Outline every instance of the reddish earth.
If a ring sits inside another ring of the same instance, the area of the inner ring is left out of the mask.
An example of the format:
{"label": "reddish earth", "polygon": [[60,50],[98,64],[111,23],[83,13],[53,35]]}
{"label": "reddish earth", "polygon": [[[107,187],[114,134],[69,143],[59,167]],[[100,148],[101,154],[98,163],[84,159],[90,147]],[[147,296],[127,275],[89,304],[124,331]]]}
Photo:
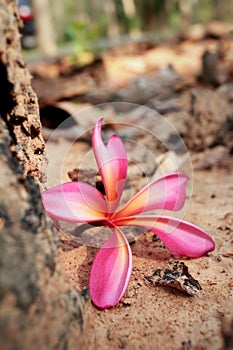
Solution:
{"label": "reddish earth", "polygon": [[[157,46],[144,52],[122,53],[122,48],[105,56],[101,65],[94,66],[94,72],[89,70],[77,73],[73,81],[70,76],[59,78],[57,69],[54,79],[46,79],[47,67],[41,66],[34,84],[42,105],[55,104],[54,117],[51,108],[43,117],[51,122],[59,111],[69,114],[95,104],[114,100],[132,102],[140,104],[147,103],[150,107],[164,115],[183,137],[190,152],[192,163],[194,167],[193,190],[189,187],[185,219],[206,230],[215,239],[216,247],[214,251],[199,259],[186,259],[172,256],[160,241],[155,241],[151,232],[147,232],[131,244],[133,256],[133,272],[126,294],[118,305],[111,309],[100,311],[88,300],[85,310],[85,349],[172,350],[233,350],[232,340],[233,300],[233,211],[232,152],[233,148],[232,121],[233,100],[232,93],[232,41],[227,31],[222,34],[205,33],[200,37],[191,37],[174,45]],[[90,149],[90,133],[75,143],[65,157],[60,174],[59,162],[65,146],[69,147],[72,132],[77,133],[77,139],[83,131],[92,128],[96,114],[87,115],[78,114],[76,120],[80,129],[61,130],[58,136],[50,140],[48,147],[51,172],[48,177],[48,187],[69,180],[67,173],[82,165],[82,169],[93,168],[92,159],[84,164],[83,160]],[[153,167],[154,158],[162,167],[165,172],[179,170],[190,173],[179,153],[174,153],[175,167],[166,149],[148,134],[143,135],[137,133],[130,136],[137,142],[136,146],[143,144],[148,152],[140,148],[136,149],[128,144],[127,153],[132,160],[129,169],[129,186],[125,194],[125,199],[144,185],[146,179],[142,174],[142,167],[151,177],[159,175]],[[97,249],[81,244],[79,239],[60,233],[61,243],[60,255],[66,272],[76,288],[80,291],[87,287],[91,266]],[[192,276],[199,281],[202,288],[193,298],[173,288],[155,286],[145,278],[174,259],[182,261],[187,265]],[[133,124],[137,121],[147,122],[146,129],[153,132],[154,125],[149,118],[141,119],[136,110],[126,118]],[[119,115],[108,107],[104,116],[111,126]],[[206,49],[209,52],[215,71],[211,62],[204,62],[202,56]],[[89,236],[82,233],[84,240],[96,237],[95,233]],[[166,128],[162,128],[162,139],[168,137]],[[44,134],[47,139],[51,131],[44,129]],[[89,105],[76,104],[84,99]],[[136,229],[132,228],[128,234],[134,234]],[[174,69],[165,66],[172,63]],[[136,75],[138,80],[132,80]],[[152,161],[149,155],[151,151]]]}
{"label": "reddish earth", "polygon": [[[130,283],[126,294],[122,300],[115,308],[103,311],[99,311],[89,302],[86,307],[86,349],[154,349],[167,349],[171,350],[186,349],[204,349],[219,350],[223,348],[223,325],[231,320],[233,313],[233,234],[232,228],[233,220],[232,208],[233,194],[232,174],[230,170],[233,161],[227,161],[224,168],[216,168],[209,171],[196,171],[194,178],[194,192],[185,219],[200,226],[211,234],[216,244],[216,250],[199,259],[187,259],[175,258],[184,261],[193,277],[198,280],[203,288],[193,298],[179,291],[170,288],[154,286],[147,281],[144,277],[152,274],[157,268],[162,267],[174,258],[164,246],[159,242],[153,242],[151,232],[147,233],[131,245],[133,256],[133,271]],[[83,246],[61,234],[62,243],[61,248],[61,258],[68,276],[79,290],[87,286],[91,265],[97,249]]]}

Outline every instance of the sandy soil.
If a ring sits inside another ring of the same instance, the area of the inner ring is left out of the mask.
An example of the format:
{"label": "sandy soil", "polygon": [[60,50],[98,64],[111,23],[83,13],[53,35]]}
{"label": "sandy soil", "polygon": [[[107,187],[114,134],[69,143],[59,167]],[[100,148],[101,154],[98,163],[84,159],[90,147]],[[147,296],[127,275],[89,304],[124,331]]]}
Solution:
{"label": "sandy soil", "polygon": [[[201,54],[214,43],[208,42],[196,44],[192,42],[177,52],[164,48],[149,50],[144,56],[120,59],[105,58],[106,77],[101,77],[101,81],[116,89],[120,87],[118,83],[136,76],[136,71],[128,69],[124,64],[137,68],[137,62],[143,69],[138,73],[145,74],[152,63],[158,63],[158,67],[164,67],[174,57],[175,72],[185,76],[187,68],[192,77],[191,89],[183,92],[191,82],[187,81],[175,88],[171,82],[164,94],[156,95],[163,85],[165,77],[160,80],[156,80],[141,90],[129,87],[128,101],[134,101],[152,87],[152,95],[145,97],[155,109],[159,106],[161,111],[183,137],[188,149],[197,153],[192,155],[192,164],[204,155],[204,162],[195,168],[193,181],[194,189],[186,211],[185,220],[192,222],[210,233],[216,244],[216,250],[199,259],[186,259],[172,256],[160,241],[154,241],[152,233],[147,232],[131,244],[133,256],[133,270],[131,280],[124,298],[117,306],[111,309],[100,311],[89,300],[86,305],[85,316],[86,350],[100,349],[105,350],[123,349],[134,350],[229,350],[233,347],[227,347],[224,336],[225,328],[233,319],[233,208],[232,157],[228,156],[232,151],[232,130],[228,116],[232,116],[232,85],[222,86],[222,92],[218,89],[207,88],[195,89],[197,74],[201,73]],[[48,187],[68,180],[67,172],[82,164],[86,170],[86,164],[93,167],[93,158],[83,162],[83,158],[91,149],[89,141],[76,143],[65,156],[64,149],[69,150],[68,131],[58,141],[49,144],[50,150],[48,180]],[[91,266],[97,249],[81,244],[79,239],[61,233],[61,258],[68,276],[79,291],[87,287]],[[167,151],[148,135],[136,135],[134,139],[145,146],[146,152],[143,147],[135,150],[136,145],[128,145],[127,152],[133,161],[129,170],[131,186],[126,192],[125,199],[143,186],[144,177],[140,172],[142,165],[150,174],[154,158],[162,160],[165,172],[174,171],[169,168],[172,162],[167,157]],[[182,261],[187,265],[192,276],[199,281],[202,288],[193,298],[173,288],[155,286],[145,278],[174,259]],[[176,165],[182,160],[178,151],[175,160]],[[64,96],[63,84],[56,84],[52,81],[53,86],[62,86],[61,96]],[[153,126],[149,120],[146,130],[153,131]],[[162,128],[163,136],[165,140],[168,135],[166,128]],[[167,69],[161,71],[173,77],[171,70]],[[79,115],[80,126],[86,119]],[[96,236],[95,233],[85,237],[89,240]],[[173,101],[180,94],[178,105]],[[157,83],[159,90],[155,93],[154,88]],[[85,240],[84,230],[80,233]],[[149,152],[153,155],[151,160],[148,156]],[[136,233],[132,227],[130,234]],[[98,236],[99,242],[105,238]],[[223,148],[217,150],[216,144]],[[144,79],[140,82],[151,82]],[[155,168],[153,175],[157,175]],[[140,166],[135,168],[134,163]],[[80,86],[75,82],[74,86]]]}
{"label": "sandy soil", "polygon": [[[233,233],[232,229],[233,219],[232,209],[233,197],[233,187],[231,170],[233,161],[228,159],[224,167],[215,169],[195,172],[193,197],[185,218],[209,232],[216,242],[216,249],[208,255],[198,259],[183,259],[172,256],[160,241],[152,242],[153,235],[149,232],[144,235],[131,245],[133,256],[133,270],[131,280],[126,294],[120,303],[114,308],[99,312],[89,301],[86,308],[86,334],[90,335],[86,339],[86,349],[140,349],[155,350],[159,349],[176,350],[187,349],[198,350],[205,349],[218,350],[223,349],[224,345],[222,332],[224,324],[232,318],[233,312]],[[190,273],[198,280],[203,288],[193,298],[179,291],[170,288],[155,286],[147,281],[144,277],[152,274],[154,270],[165,265],[174,258],[184,262],[189,268]],[[61,258],[63,262],[68,276],[79,290],[87,286],[91,265],[97,249],[83,246],[68,237],[61,235],[62,242],[61,249]]]}

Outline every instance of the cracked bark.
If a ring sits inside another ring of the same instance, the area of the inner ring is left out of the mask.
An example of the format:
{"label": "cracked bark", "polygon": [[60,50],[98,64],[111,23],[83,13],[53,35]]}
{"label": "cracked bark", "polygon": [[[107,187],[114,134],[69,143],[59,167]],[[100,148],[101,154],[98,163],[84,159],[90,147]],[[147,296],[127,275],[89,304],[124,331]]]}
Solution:
{"label": "cracked bark", "polygon": [[59,259],[59,242],[57,234],[50,221],[45,216],[40,196],[39,183],[42,177],[40,169],[44,156],[44,143],[41,133],[41,128],[37,98],[31,86],[31,78],[20,53],[20,36],[19,32],[20,20],[17,13],[17,5],[15,0],[0,0],[0,160],[1,164],[0,181],[0,343],[4,345],[4,349],[57,349],[82,348],[83,341],[82,332],[84,300],[67,279]]}

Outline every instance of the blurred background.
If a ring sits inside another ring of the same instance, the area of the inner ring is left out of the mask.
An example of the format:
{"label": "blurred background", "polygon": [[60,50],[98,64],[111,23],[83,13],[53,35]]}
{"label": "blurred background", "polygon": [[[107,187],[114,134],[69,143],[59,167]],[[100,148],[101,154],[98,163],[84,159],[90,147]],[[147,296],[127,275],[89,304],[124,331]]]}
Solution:
{"label": "blurred background", "polygon": [[150,38],[156,40],[173,36],[181,31],[187,31],[194,24],[206,24],[214,20],[227,21],[232,21],[233,15],[233,1],[211,0],[91,0],[87,1],[83,0],[76,1],[72,0],[19,0],[19,12],[24,24],[22,43],[24,49],[31,49],[36,47],[43,53],[47,55],[55,55],[57,48],[69,43],[77,53],[81,53],[87,50],[96,51],[106,45],[111,45],[108,41],[97,41],[102,38],[113,38],[121,36],[137,37],[141,33],[148,34]]}
{"label": "blurred background", "polygon": [[[177,130],[191,151],[204,152],[210,149],[216,152],[216,162],[233,153],[233,21],[233,1],[210,0],[61,0],[18,0],[19,14],[22,20],[22,34],[21,38],[23,53],[32,77],[32,85],[38,97],[44,138],[48,140],[54,130],[71,115],[77,117],[74,121],[56,135],[56,139],[69,139],[71,134],[75,140],[94,124],[99,112],[93,113],[92,107],[102,104],[101,113],[109,124],[117,120],[140,124],[149,123],[144,127],[156,134],[157,123],[150,117],[146,118],[140,106],[145,106],[166,118]],[[168,134],[172,150],[177,145],[176,137]],[[82,116],[81,111],[89,108],[90,115]],[[85,142],[90,142],[90,135],[86,135]],[[74,127],[77,122],[80,129]],[[156,146],[153,152],[160,148]]]}

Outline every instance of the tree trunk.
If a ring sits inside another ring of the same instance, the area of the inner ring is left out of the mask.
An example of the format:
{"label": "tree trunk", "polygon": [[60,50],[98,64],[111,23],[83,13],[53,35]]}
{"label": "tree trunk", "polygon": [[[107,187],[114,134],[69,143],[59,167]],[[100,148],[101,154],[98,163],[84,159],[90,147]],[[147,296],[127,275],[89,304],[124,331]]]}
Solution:
{"label": "tree trunk", "polygon": [[62,40],[64,40],[65,24],[65,4],[63,0],[51,0],[51,5],[53,9],[53,16],[54,24],[54,28],[56,32],[56,38],[58,42]]}
{"label": "tree trunk", "polygon": [[114,0],[116,12],[116,17],[119,24],[123,30],[123,32],[124,32],[128,33],[130,28],[129,24],[129,20],[125,12],[124,6],[123,5],[122,0]]}
{"label": "tree trunk", "polygon": [[6,349],[69,349],[73,348],[82,349],[83,344],[81,328],[83,321],[82,311],[84,302],[80,295],[66,278],[59,259],[59,242],[57,234],[50,221],[46,218],[41,201],[39,185],[41,163],[44,157],[44,144],[41,135],[38,104],[36,96],[31,87],[29,74],[22,59],[20,51],[20,38],[18,27],[20,22],[17,12],[17,6],[15,0],[0,0],[0,112],[0,159],[1,163],[0,184],[0,344]]}
{"label": "tree trunk", "polygon": [[141,0],[135,0],[135,4],[137,11],[137,13],[140,19],[141,23],[141,27],[142,31],[146,31],[150,30],[154,31],[158,29],[161,25],[162,24],[166,22],[165,17],[165,11],[166,1],[154,0],[149,0],[145,1]]}
{"label": "tree trunk", "polygon": [[192,23],[193,17],[194,8],[197,2],[196,0],[179,0],[179,6],[181,14],[181,29],[185,31],[186,30],[190,27]]}
{"label": "tree trunk", "polygon": [[34,11],[36,26],[38,44],[40,49],[45,55],[50,56],[55,56],[57,51],[54,28],[53,27],[50,8],[48,0],[32,0],[33,7]]}
{"label": "tree trunk", "polygon": [[104,11],[108,20],[108,36],[111,37],[117,36],[121,33],[120,32],[119,24],[116,17],[116,9],[114,1],[109,0],[105,0],[104,5]]}

